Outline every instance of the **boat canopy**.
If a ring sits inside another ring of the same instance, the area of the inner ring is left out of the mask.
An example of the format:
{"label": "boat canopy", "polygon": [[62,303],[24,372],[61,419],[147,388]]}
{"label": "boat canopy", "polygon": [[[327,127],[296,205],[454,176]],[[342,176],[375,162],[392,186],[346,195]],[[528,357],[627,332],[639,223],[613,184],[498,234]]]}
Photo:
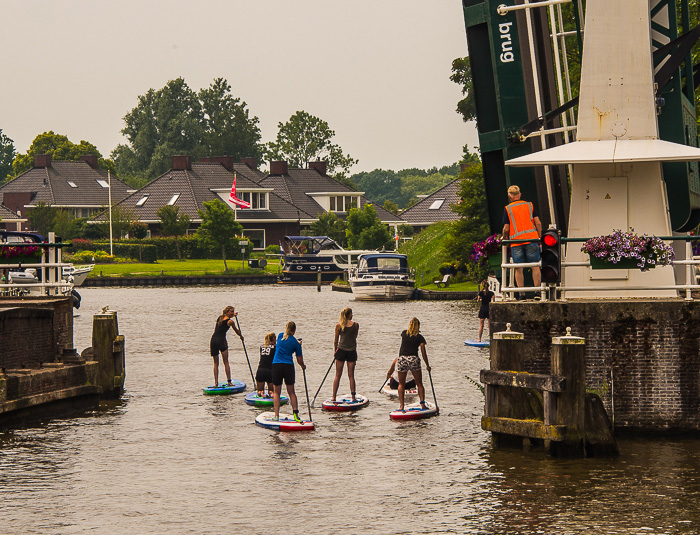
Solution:
{"label": "boat canopy", "polygon": [[406,255],[396,254],[376,253],[378,254],[365,254],[360,257],[358,265],[358,272],[362,271],[373,272],[394,272],[399,273],[408,271],[408,261]]}
{"label": "boat canopy", "polygon": [[345,250],[336,242],[327,236],[285,236],[280,244],[281,248],[285,255],[296,255],[309,254],[314,255],[322,251],[336,250],[341,251]]}

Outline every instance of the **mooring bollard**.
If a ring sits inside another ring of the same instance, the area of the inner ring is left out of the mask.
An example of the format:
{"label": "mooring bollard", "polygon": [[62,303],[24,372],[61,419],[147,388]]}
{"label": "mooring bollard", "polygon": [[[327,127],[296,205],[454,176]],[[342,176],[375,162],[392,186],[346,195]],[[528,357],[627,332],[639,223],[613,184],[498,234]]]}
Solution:
{"label": "mooring bollard", "polygon": [[320,292],[321,290],[322,273],[319,271],[317,274],[317,291]]}

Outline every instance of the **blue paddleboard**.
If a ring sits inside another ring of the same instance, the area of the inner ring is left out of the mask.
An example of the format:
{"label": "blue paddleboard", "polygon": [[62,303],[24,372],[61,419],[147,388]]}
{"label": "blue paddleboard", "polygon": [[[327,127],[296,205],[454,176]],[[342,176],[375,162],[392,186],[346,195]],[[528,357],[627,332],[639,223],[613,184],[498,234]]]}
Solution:
{"label": "blue paddleboard", "polygon": [[214,385],[203,388],[203,393],[206,395],[227,395],[234,394],[242,392],[246,389],[246,385],[243,381],[235,380],[232,380],[232,385],[228,386],[227,382],[222,382],[217,385]]}
{"label": "blue paddleboard", "polygon": [[[245,397],[245,402],[249,405],[263,407],[273,407],[273,399],[272,395],[266,394],[262,397],[258,395],[257,391],[249,393]],[[289,402],[289,398],[284,395],[280,395],[280,405],[284,405]]]}
{"label": "blue paddleboard", "polygon": [[265,412],[258,415],[255,420],[255,423],[260,426],[266,428],[281,431],[309,431],[314,429],[314,422],[307,420],[302,420],[300,423],[295,421],[292,415],[281,413],[279,415],[279,420],[274,420],[274,412]]}
{"label": "blue paddleboard", "polygon": [[490,347],[490,341],[483,341],[481,342],[467,339],[464,343],[466,346],[481,347]]}

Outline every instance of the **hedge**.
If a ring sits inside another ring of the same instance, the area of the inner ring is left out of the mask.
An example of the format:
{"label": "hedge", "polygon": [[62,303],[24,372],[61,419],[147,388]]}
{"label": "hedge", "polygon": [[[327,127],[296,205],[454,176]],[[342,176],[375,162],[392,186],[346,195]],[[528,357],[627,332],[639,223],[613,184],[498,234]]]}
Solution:
{"label": "hedge", "polygon": [[[178,259],[176,241],[174,237],[156,237],[141,240],[129,239],[114,242],[114,251],[116,256],[120,256],[139,259],[139,252],[142,247],[141,257],[143,262],[154,262],[158,259]],[[178,238],[182,259],[221,259],[221,252],[219,247],[207,247],[195,236],[185,236]],[[234,238],[234,244],[225,248],[227,260],[241,260],[242,256],[238,238]],[[94,247],[109,251],[109,242],[96,242]],[[249,257],[253,249],[252,244],[249,240],[246,250],[246,257]],[[117,252],[117,245],[122,248]]]}
{"label": "hedge", "polygon": [[[112,243],[113,254],[117,257],[128,258],[145,263],[155,263],[158,259],[157,248],[153,245],[133,243],[126,243],[122,241]],[[110,253],[110,246],[109,242],[94,242],[95,250],[100,250]]]}

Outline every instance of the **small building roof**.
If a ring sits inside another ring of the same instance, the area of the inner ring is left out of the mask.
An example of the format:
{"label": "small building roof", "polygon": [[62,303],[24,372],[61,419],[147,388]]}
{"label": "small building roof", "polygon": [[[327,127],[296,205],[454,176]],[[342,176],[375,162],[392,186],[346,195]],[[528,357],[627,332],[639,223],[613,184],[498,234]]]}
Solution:
{"label": "small building roof", "polygon": [[456,179],[435,192],[420,200],[415,204],[402,212],[401,217],[406,223],[415,226],[427,226],[434,223],[442,221],[453,221],[457,220],[461,217],[451,209],[451,206],[461,202],[461,198],[458,193],[460,179]]}

